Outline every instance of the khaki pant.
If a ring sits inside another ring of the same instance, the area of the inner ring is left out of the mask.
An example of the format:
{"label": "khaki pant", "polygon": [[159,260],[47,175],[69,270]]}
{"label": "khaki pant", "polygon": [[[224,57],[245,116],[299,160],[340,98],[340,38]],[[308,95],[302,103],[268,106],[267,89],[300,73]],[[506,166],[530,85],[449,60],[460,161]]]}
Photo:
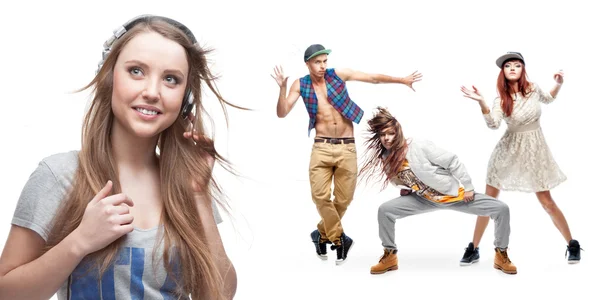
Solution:
{"label": "khaki pant", "polygon": [[[321,221],[318,223],[317,227],[321,235],[321,242],[329,241],[337,245],[340,243],[340,237],[344,231],[341,222],[341,220],[350,204],[353,199],[357,180],[357,160],[356,147],[354,143],[348,144],[333,144],[329,143],[315,142],[312,149],[309,170],[312,198],[321,217]],[[331,186],[333,178],[334,188],[333,193],[334,199],[331,201]]]}

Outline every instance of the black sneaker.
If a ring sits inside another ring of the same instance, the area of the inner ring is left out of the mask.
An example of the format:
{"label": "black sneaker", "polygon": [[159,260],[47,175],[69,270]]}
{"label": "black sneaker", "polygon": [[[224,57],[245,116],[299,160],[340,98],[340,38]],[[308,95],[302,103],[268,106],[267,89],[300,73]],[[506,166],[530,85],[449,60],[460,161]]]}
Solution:
{"label": "black sneaker", "polygon": [[461,258],[460,265],[463,266],[467,266],[472,264],[478,262],[480,257],[479,254],[479,247],[475,248],[473,243],[471,241],[466,249],[465,247],[465,252],[462,259]]}
{"label": "black sneaker", "polygon": [[340,265],[344,263],[347,257],[347,255],[349,251],[354,244],[353,240],[349,237],[343,233],[342,233],[341,237],[341,241],[340,245],[332,245],[331,248],[332,250],[336,250],[337,254],[336,265]]}
{"label": "black sneaker", "polygon": [[574,264],[579,263],[581,258],[580,254],[581,248],[578,241],[576,240],[571,240],[568,245],[565,254],[565,258],[567,255],[567,251],[568,253],[568,263],[570,264]]}
{"label": "black sneaker", "polygon": [[311,234],[311,238],[315,246],[316,250],[317,256],[323,260],[327,260],[327,248],[326,243],[321,243],[321,236],[319,231],[318,230],[314,230]]}

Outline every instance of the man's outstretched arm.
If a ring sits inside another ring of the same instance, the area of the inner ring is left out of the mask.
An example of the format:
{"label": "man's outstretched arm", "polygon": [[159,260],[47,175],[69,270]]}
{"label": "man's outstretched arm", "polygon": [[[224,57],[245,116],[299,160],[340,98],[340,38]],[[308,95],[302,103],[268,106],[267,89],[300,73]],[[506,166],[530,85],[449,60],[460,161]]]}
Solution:
{"label": "man's outstretched arm", "polygon": [[416,71],[411,74],[407,76],[401,77],[395,77],[383,74],[367,73],[359,71],[346,68],[341,69],[336,69],[335,72],[342,80],[347,81],[358,81],[376,84],[383,83],[397,83],[406,85],[414,91],[412,84],[421,80],[422,74]]}

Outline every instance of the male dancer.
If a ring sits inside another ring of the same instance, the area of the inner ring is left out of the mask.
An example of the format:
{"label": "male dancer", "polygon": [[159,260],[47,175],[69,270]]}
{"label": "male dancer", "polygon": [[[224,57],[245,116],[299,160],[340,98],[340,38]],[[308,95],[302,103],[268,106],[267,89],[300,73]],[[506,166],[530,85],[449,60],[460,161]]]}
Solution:
{"label": "male dancer", "polygon": [[[336,266],[344,262],[353,243],[352,239],[345,234],[340,220],[353,199],[357,177],[357,157],[354,137],[353,122],[358,124],[365,112],[350,99],[345,81],[358,81],[372,83],[397,83],[404,84],[414,90],[411,84],[421,80],[421,73],[415,72],[405,77],[393,77],[381,74],[370,74],[354,70],[327,68],[327,58],[331,51],[319,44],[313,44],[306,49],[304,58],[309,74],[294,81],[287,96],[287,79],[281,67],[275,67],[273,76],[280,88],[279,98],[277,106],[277,116],[284,119],[301,95],[309,115],[308,136],[313,128],[316,132],[310,160],[309,173],[312,197],[321,218],[316,230],[311,233],[312,240],[315,245],[317,254],[322,259],[327,259],[327,243],[332,243],[331,249],[337,251]],[[332,178],[334,182],[333,201],[331,199],[331,186]]]}

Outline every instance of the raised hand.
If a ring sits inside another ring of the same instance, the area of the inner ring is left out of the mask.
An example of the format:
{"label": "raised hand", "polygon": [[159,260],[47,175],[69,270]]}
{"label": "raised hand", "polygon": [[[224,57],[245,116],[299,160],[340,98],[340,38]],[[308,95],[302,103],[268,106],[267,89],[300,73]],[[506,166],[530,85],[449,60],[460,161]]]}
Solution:
{"label": "raised hand", "polygon": [[289,77],[290,76],[285,76],[283,70],[281,66],[276,66],[274,69],[274,76],[272,73],[271,77],[275,79],[278,85],[281,87],[286,84]]}
{"label": "raised hand", "polygon": [[559,72],[554,73],[554,79],[558,84],[562,84],[564,80],[564,74],[562,70],[557,71]]}
{"label": "raised hand", "polygon": [[478,89],[474,86],[472,86],[473,90],[471,90],[465,87],[466,86],[461,86],[461,91],[465,94],[462,96],[478,101],[483,101],[484,98],[483,97],[480,93]]}
{"label": "raised hand", "polygon": [[416,91],[415,90],[412,85],[413,83],[421,81],[422,78],[422,74],[417,71],[416,71],[409,75],[404,77],[403,79],[405,80],[405,84],[414,91]]}
{"label": "raised hand", "polygon": [[81,223],[73,232],[77,237],[76,240],[80,243],[81,249],[86,255],[102,249],[120,237],[134,230],[132,223],[134,219],[128,208],[134,205],[133,201],[126,195],[122,193],[111,195],[113,184],[109,181],[88,204],[85,210]]}

